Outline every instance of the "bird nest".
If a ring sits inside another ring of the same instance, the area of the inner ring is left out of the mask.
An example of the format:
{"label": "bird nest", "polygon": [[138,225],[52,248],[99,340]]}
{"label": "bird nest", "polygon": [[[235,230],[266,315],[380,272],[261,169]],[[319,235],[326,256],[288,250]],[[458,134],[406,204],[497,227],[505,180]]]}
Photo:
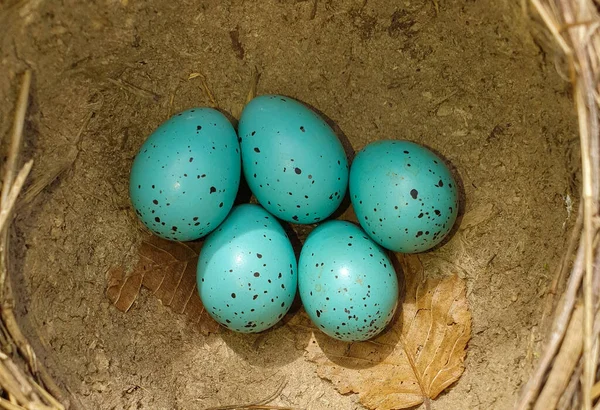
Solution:
{"label": "bird nest", "polygon": [[[548,280],[549,297],[545,299],[544,317],[552,318],[552,324],[544,337],[540,354],[528,379],[521,389],[516,409],[543,409],[600,408],[600,382],[597,376],[600,350],[600,249],[598,232],[600,227],[600,132],[598,109],[600,102],[600,27],[599,4],[594,0],[524,0],[523,9],[528,11],[528,20],[533,24],[541,22],[555,44],[556,52],[569,71],[561,73],[571,82],[573,102],[578,116],[581,171],[581,194],[576,221],[571,230],[570,237],[554,276]],[[24,161],[22,151],[25,119],[27,115],[32,78],[43,73],[27,70],[21,76],[9,140],[5,141],[7,154],[3,167],[0,214],[0,383],[2,390],[0,409],[62,409],[75,403],[67,399],[69,395],[38,359],[32,345],[22,331],[20,320],[14,309],[19,303],[11,285],[21,280],[11,269],[12,264],[10,258],[11,226],[17,212],[32,201],[65,170],[64,166],[47,173],[32,184],[27,184],[33,161]],[[406,20],[404,15],[395,13],[388,31],[392,38],[399,31],[410,29],[416,23]],[[350,13],[366,38],[371,35],[376,22],[355,12]],[[142,98],[156,100],[159,96],[117,80],[111,80],[117,86]],[[128,310],[134,299],[123,301],[121,282],[117,288],[109,287],[115,305],[125,304],[122,310]],[[239,39],[239,32],[234,30],[229,34],[239,59],[244,59],[244,49]],[[189,79],[200,78],[209,100],[216,105],[215,98],[202,74],[193,72]],[[440,118],[450,113],[443,104],[451,94],[434,103]],[[271,408],[266,403],[282,391],[280,386],[273,397],[247,405],[246,408]],[[506,126],[496,126],[490,135],[491,140],[506,130]],[[77,145],[84,127],[92,119],[89,115],[77,138]],[[309,17],[315,18],[317,1]],[[439,13],[439,4],[433,0],[434,10]],[[74,162],[69,153],[67,164]],[[256,80],[252,85],[256,93]]]}

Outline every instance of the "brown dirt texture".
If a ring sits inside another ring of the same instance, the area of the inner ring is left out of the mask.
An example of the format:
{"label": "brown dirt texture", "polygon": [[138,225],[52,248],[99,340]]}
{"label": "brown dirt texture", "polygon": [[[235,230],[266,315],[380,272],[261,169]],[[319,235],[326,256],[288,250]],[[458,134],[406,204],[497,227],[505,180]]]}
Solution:
{"label": "brown dirt texture", "polygon": [[464,194],[459,228],[445,245],[421,256],[428,277],[456,274],[465,279],[474,324],[463,377],[430,405],[434,409],[510,409],[535,360],[542,334],[538,327],[550,284],[577,210],[577,128],[566,70],[542,36],[534,32],[516,2],[421,0],[269,0],[258,2],[238,0],[171,1],[101,0],[0,0],[0,136],[8,140],[20,74],[28,67],[34,72],[23,156],[34,159],[33,180],[64,166],[66,170],[31,203],[20,208],[12,234],[12,271],[20,320],[39,355],[83,409],[195,409],[260,400],[287,382],[273,405],[313,409],[362,409],[355,395],[342,395],[315,373],[316,365],[306,360],[302,341],[285,323],[260,335],[242,335],[224,331],[207,337],[144,290],[127,314],[115,309],[105,295],[109,267],[135,264],[137,246],[144,234],[128,201],[128,172],[135,154],[147,136],[163,121],[177,111],[214,102],[225,111],[237,114],[245,101],[255,66],[261,74],[257,92],[290,95],[317,108],[332,120],[357,152],[369,142],[384,138],[408,139],[430,146],[449,160],[462,183]]}

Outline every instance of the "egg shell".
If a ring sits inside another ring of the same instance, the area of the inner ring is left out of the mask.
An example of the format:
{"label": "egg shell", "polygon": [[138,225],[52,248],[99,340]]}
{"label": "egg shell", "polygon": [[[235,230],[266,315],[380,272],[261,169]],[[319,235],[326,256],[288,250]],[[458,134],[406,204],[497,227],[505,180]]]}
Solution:
{"label": "egg shell", "polygon": [[299,259],[299,293],[305,309],[311,319],[325,334],[343,341],[363,341],[372,338],[381,332],[393,317],[398,303],[398,280],[394,269],[385,251],[371,240],[361,228],[349,222],[337,221],[326,221],[312,231],[306,240]]}
{"label": "egg shell", "polygon": [[291,98],[277,95],[264,95],[255,98],[247,104],[242,113],[238,128],[242,154],[243,172],[250,188],[260,204],[278,218],[292,223],[309,224],[323,220],[332,214],[339,206],[347,191],[348,177],[348,163],[343,146],[332,128],[315,112],[303,104]]}
{"label": "egg shell", "polygon": [[208,313],[217,321],[227,328],[237,332],[248,333],[260,332],[273,326],[284,316],[291,306],[297,290],[297,264],[293,248],[287,235],[275,217],[258,205],[246,204],[234,207],[230,214],[220,227],[208,236],[203,246],[199,259],[197,270],[197,284],[200,297]]}
{"label": "egg shell", "polygon": [[353,206],[359,222],[368,235],[379,244],[390,250],[406,253],[416,253],[428,250],[440,243],[452,229],[458,215],[458,192],[457,185],[450,170],[442,159],[430,150],[418,144],[407,141],[384,140],[369,144],[356,155],[350,173],[350,193]]}
{"label": "egg shell", "polygon": [[210,108],[194,108],[176,114],[158,127],[144,142],[135,158],[131,169],[129,190],[131,202],[136,213],[145,226],[155,234],[166,239],[184,241],[199,239],[214,230],[226,217],[233,205],[239,186],[241,175],[241,159],[239,145],[235,131],[228,119],[217,110]]}

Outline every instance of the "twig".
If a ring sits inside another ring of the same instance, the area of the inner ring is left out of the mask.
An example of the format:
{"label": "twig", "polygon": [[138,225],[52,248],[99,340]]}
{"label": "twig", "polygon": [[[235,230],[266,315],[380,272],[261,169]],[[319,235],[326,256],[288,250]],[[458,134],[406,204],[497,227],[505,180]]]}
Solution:
{"label": "twig", "polygon": [[440,105],[458,93],[458,90],[455,89],[449,93],[435,100],[431,103],[431,107],[430,112],[432,113],[438,109]]}
{"label": "twig", "polygon": [[31,377],[30,380],[29,380],[31,384],[35,389],[38,393],[40,395],[56,409],[59,410],[65,410],[65,407],[60,403],[50,394],[34,380]]}
{"label": "twig", "polygon": [[10,372],[19,386],[22,393],[24,394],[33,401],[36,402],[40,401],[39,396],[35,393],[33,388],[26,377],[12,360],[8,360],[8,356],[4,358],[4,363],[6,367]]}
{"label": "twig", "polygon": [[[596,378],[597,363],[600,346],[594,318],[598,313],[598,305],[597,296],[600,291],[600,269],[594,270],[594,250],[598,247],[595,242],[598,226],[593,222],[598,216],[598,202],[600,194],[600,148],[598,108],[599,101],[597,91],[600,66],[598,59],[600,48],[600,37],[597,32],[599,24],[598,7],[590,1],[555,0],[543,5],[541,0],[531,0],[570,62],[571,73],[578,118],[581,152],[582,176],[583,231],[578,254],[582,254],[581,264],[584,277],[582,289],[584,304],[584,320],[583,324],[584,342],[582,389],[579,397],[584,410],[590,410],[592,406],[592,387]],[[524,397],[526,406],[538,391],[547,367],[542,364],[526,387]],[[550,362],[556,353],[555,343],[550,343],[542,362]]]}
{"label": "twig", "polygon": [[[33,161],[28,161],[19,172],[15,179],[22,143],[22,134],[31,78],[31,74],[28,70],[24,76],[23,83],[18,101],[8,158],[4,175],[0,206],[0,316],[10,338],[14,341],[20,354],[26,359],[32,373],[40,378],[46,387],[57,397],[61,397],[60,390],[44,368],[38,365],[35,354],[27,340],[22,333],[12,310],[13,296],[12,290],[8,276],[8,256],[9,252],[8,227],[12,219],[12,213],[16,200],[31,169]],[[18,377],[19,389],[6,389],[10,384],[10,379],[6,374],[0,385],[5,389],[18,401],[25,405],[27,409],[51,409],[41,403],[39,397],[17,367],[4,355],[5,359],[0,366],[0,370],[10,368],[10,373],[14,379]],[[22,388],[30,392],[29,397],[21,397],[23,393]]]}
{"label": "twig", "polygon": [[571,319],[566,331],[565,337],[560,350],[555,359],[551,370],[543,388],[534,406],[534,410],[540,410],[555,409],[563,393],[569,382],[581,355],[582,345],[582,335],[580,331],[583,319],[583,310],[581,305],[577,306],[572,314]]}
{"label": "twig", "polygon": [[[263,407],[265,405],[276,399],[281,393],[287,384],[287,381],[284,379],[279,386],[276,391],[267,397],[261,400],[252,403],[246,404],[238,404],[222,406],[207,408],[203,410],[224,410],[247,409],[263,409],[265,408],[293,410],[292,408],[287,407]],[[256,406],[263,406],[261,408]]]}
{"label": "twig", "polygon": [[17,103],[11,136],[10,149],[6,165],[1,194],[0,201],[3,205],[6,201],[12,186],[18,163],[22,142],[22,138],[26,113],[27,109],[31,82],[31,73],[28,69],[23,76],[21,87]]}
{"label": "twig", "polygon": [[17,177],[8,194],[6,200],[2,201],[2,204],[0,210],[0,231],[4,230],[5,226],[10,217],[11,218],[13,209],[19,194],[33,165],[33,160],[31,160],[26,163],[18,174]]}
{"label": "twig", "polygon": [[592,400],[594,400],[600,397],[600,382],[597,382],[592,388],[591,392],[592,394]]}
{"label": "twig", "polygon": [[581,357],[576,368],[572,375],[568,385],[567,385],[557,406],[557,410],[569,410],[575,407],[572,406],[574,396],[577,394],[583,366]]}
{"label": "twig", "polygon": [[155,93],[138,87],[119,79],[120,80],[116,80],[112,78],[107,78],[108,81],[122,89],[140,97],[155,100],[153,101],[158,101],[162,98],[160,95]]}
{"label": "twig", "polygon": [[[30,383],[31,379],[27,378],[16,364],[7,356],[0,351],[0,383],[5,391],[7,392],[10,399],[0,402],[0,408],[12,408],[38,410],[64,410],[64,407],[52,399],[47,401],[50,405],[49,407],[41,401],[38,394],[44,390],[35,383]],[[49,396],[47,392],[44,392],[44,397]],[[19,404],[25,407],[18,406]],[[10,407],[11,405],[16,407]]]}
{"label": "twig", "polygon": [[542,18],[544,22],[553,35],[555,39],[558,43],[564,54],[567,56],[571,55],[571,49],[564,39],[560,34],[561,30],[561,26],[552,16],[552,11],[547,9],[546,7],[542,5],[541,0],[531,0],[534,6]]}
{"label": "twig", "polygon": [[21,391],[21,387],[18,382],[15,378],[13,374],[9,371],[3,361],[0,365],[0,384],[3,388],[5,390],[15,396],[18,402],[25,403],[28,399],[25,394]]}
{"label": "twig", "polygon": [[208,84],[207,79],[205,75],[199,72],[194,72],[196,73],[192,73],[188,76],[188,80],[190,80],[196,78],[200,78],[202,87],[205,93],[209,100],[212,107],[214,108],[218,107],[218,103]]}
{"label": "twig", "polygon": [[[591,410],[592,406],[591,397],[591,389],[594,384],[597,358],[593,354],[593,320],[595,304],[593,298],[593,265],[594,255],[593,244],[595,233],[593,218],[595,214],[595,202],[598,191],[594,174],[597,166],[592,164],[592,156],[594,145],[592,141],[596,139],[598,130],[596,113],[588,111],[596,106],[593,95],[587,90],[594,90],[594,83],[585,49],[586,45],[582,41],[585,35],[585,27],[575,26],[568,29],[574,48],[575,63],[578,70],[578,81],[575,88],[575,99],[577,107],[581,150],[582,176],[582,194],[584,206],[583,238],[585,266],[585,273],[583,290],[585,315],[584,316],[584,360],[582,384],[582,402],[584,410]],[[570,24],[577,21],[579,17],[577,10],[573,10],[570,4],[566,0],[561,0],[562,10],[565,15],[565,23]]]}
{"label": "twig", "polygon": [[571,258],[578,245],[583,223],[583,204],[580,204],[576,221],[570,236],[566,252],[562,256],[561,261],[551,284],[546,300],[543,312],[540,321],[543,331],[544,329],[546,319],[554,309],[555,305],[555,298],[558,292],[558,287],[562,284],[571,262]]}
{"label": "twig", "polygon": [[594,380],[595,366],[595,360],[592,356],[592,348],[593,340],[592,336],[594,303],[593,298],[593,264],[594,254],[593,250],[594,228],[592,221],[592,216],[594,213],[594,193],[591,174],[592,172],[591,160],[589,150],[589,140],[587,119],[587,112],[583,112],[585,104],[582,100],[583,96],[580,90],[575,96],[578,101],[580,122],[582,168],[583,182],[584,222],[583,237],[583,241],[585,248],[585,266],[584,291],[585,314],[584,325],[584,348],[583,393],[582,397],[584,410],[589,410],[592,408],[591,397],[591,389]]}
{"label": "twig", "polygon": [[257,67],[255,66],[252,70],[251,77],[251,81],[249,91],[246,100],[246,104],[256,97],[257,93],[257,88],[260,77],[260,72],[259,72]]}
{"label": "twig", "polygon": [[15,184],[10,190],[6,201],[2,201],[0,205],[0,219],[2,222],[0,225],[1,229],[0,230],[0,301],[4,302],[8,296],[12,300],[12,292],[7,284],[8,260],[8,229],[4,229],[6,223],[10,224],[12,216],[12,212],[15,202],[30,171],[33,164],[30,160],[22,169],[17,177]]}
{"label": "twig", "polygon": [[37,358],[34,352],[26,338],[22,333],[14,315],[12,308],[13,307],[4,300],[0,311],[2,319],[6,326],[9,333],[16,344],[19,351],[27,361],[33,374],[39,376],[44,385],[50,393],[60,400],[63,394],[61,390],[42,364],[37,361]]}
{"label": "twig", "polygon": [[552,332],[548,341],[548,343],[535,371],[524,388],[515,409],[518,410],[527,410],[537,394],[546,373],[564,337],[569,320],[574,307],[578,292],[583,276],[584,270],[583,266],[584,262],[584,247],[580,246],[574,263],[567,288],[562,298],[562,303],[556,315]]}
{"label": "twig", "polygon": [[237,106],[232,110],[232,114],[238,121],[240,118],[244,108],[250,101],[256,97],[258,84],[260,78],[260,74],[256,66],[251,70],[251,75],[248,93],[244,102],[238,106]]}
{"label": "twig", "polygon": [[26,409],[18,405],[12,404],[11,402],[4,399],[0,397],[0,408],[2,408],[4,410],[24,410]]}
{"label": "twig", "polygon": [[[5,219],[9,217],[14,203],[8,204],[7,202],[12,191],[14,177],[18,164],[20,150],[21,150],[25,117],[28,104],[30,86],[31,84],[31,73],[28,69],[24,74],[15,112],[8,157],[5,167],[2,189],[0,195],[0,206],[5,215]],[[2,229],[0,232],[0,300],[4,300],[4,296],[6,277],[6,262],[8,235],[8,230]],[[18,195],[20,188],[15,192]],[[21,185],[25,182],[22,180]]]}
{"label": "twig", "polygon": [[318,7],[318,0],[313,0],[313,5],[312,3],[311,11],[309,16],[309,20],[313,20],[316,16]]}
{"label": "twig", "polygon": [[17,202],[16,211],[20,210],[31,203],[43,190],[51,184],[68,169],[70,168],[73,163],[73,159],[71,159],[40,174],[39,178],[33,180],[33,182],[25,189],[23,194]]}

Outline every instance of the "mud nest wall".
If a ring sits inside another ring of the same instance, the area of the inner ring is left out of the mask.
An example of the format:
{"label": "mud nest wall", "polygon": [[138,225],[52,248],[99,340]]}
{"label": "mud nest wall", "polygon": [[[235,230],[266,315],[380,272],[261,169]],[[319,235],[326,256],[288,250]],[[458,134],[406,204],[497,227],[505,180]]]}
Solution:
{"label": "mud nest wall", "polygon": [[135,262],[135,248],[143,234],[127,200],[128,174],[133,157],[144,139],[172,113],[194,106],[215,105],[236,114],[245,100],[254,67],[262,74],[257,92],[287,94],[317,107],[335,122],[357,151],[369,142],[381,138],[408,139],[431,146],[449,159],[463,182],[465,198],[461,228],[443,248],[421,256],[428,276],[441,276],[456,272],[465,279],[474,325],[464,374],[457,384],[432,405],[434,409],[509,408],[532,367],[541,337],[539,329],[546,293],[576,214],[578,193],[578,135],[569,82],[559,76],[564,65],[551,54],[552,43],[532,31],[516,3],[444,2],[335,1],[199,2],[126,1],[87,2],[29,0],[0,5],[0,72],[0,136],[8,135],[17,93],[18,74],[28,67],[34,74],[26,125],[24,157],[35,159],[32,181],[61,170],[56,180],[19,211],[11,235],[18,318],[41,359],[67,388],[73,402],[87,408],[196,408],[255,400],[288,380],[277,404],[318,409],[361,408],[355,395],[339,395],[330,383],[320,380],[291,331],[283,327],[267,335],[244,336],[231,333],[203,336],[186,318],[173,313],[145,291],[126,315],[116,310],[105,297],[106,274],[110,266]]}

